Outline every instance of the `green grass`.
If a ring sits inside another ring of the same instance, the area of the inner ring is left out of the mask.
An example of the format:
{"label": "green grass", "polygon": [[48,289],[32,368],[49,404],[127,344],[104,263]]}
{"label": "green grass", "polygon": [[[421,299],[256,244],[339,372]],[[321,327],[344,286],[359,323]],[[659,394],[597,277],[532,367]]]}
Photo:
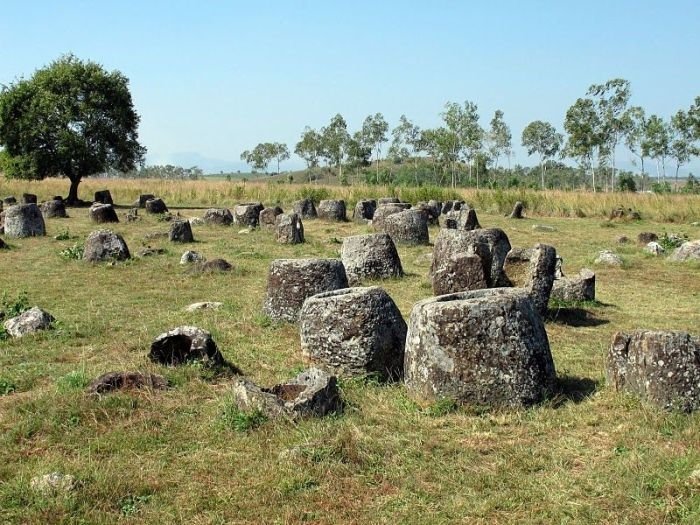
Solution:
{"label": "green grass", "polygon": [[[667,413],[604,387],[604,357],[614,331],[638,328],[696,330],[700,326],[698,264],[671,263],[662,257],[648,257],[637,244],[616,245],[620,234],[634,240],[641,231],[667,231],[698,238],[697,227],[651,221],[652,207],[643,220],[600,227],[608,197],[585,200],[585,217],[567,216],[577,202],[561,203],[562,210],[548,215],[552,197],[543,193],[537,220],[510,221],[502,215],[510,197],[480,192],[475,200],[482,226],[504,228],[514,246],[553,244],[564,258],[564,274],[574,275],[604,249],[616,250],[627,262],[622,268],[596,267],[597,303],[554,305],[546,326],[560,381],[560,395],[528,410],[488,410],[456,406],[448,400],[424,408],[411,399],[400,384],[382,384],[370,379],[340,381],[346,408],[332,417],[297,421],[264,421],[259,414],[239,412],[231,402],[230,377],[193,365],[169,369],[147,359],[150,342],[161,332],[190,323],[210,331],[226,359],[259,384],[271,385],[290,378],[304,367],[296,326],[271,322],[261,311],[269,263],[273,258],[335,257],[341,248],[335,239],[371,231],[364,225],[305,221],[306,245],[279,246],[267,231],[238,234],[239,228],[194,227],[195,245],[178,246],[162,238],[145,240],[146,233],[167,230],[168,225],[146,215],[140,222],[113,224],[134,252],[146,245],[168,249],[165,254],[112,265],[94,265],[59,255],[98,228],[88,222],[86,209],[69,209],[70,219],[48,219],[46,237],[12,240],[12,249],[1,254],[3,308],[40,306],[58,318],[57,329],[18,340],[0,339],[0,523],[427,523],[699,523],[700,489],[688,479],[700,466],[700,416]],[[407,318],[414,303],[431,295],[424,258],[432,247],[398,247],[407,276],[381,283]],[[233,205],[236,184],[159,182],[153,192],[179,196],[182,216],[202,215],[201,206]],[[172,388],[90,397],[83,392],[88,380],[114,370],[140,370],[165,375]],[[47,498],[28,490],[31,477],[56,470],[76,475],[81,485],[67,497]],[[237,270],[229,273],[191,274],[178,261],[186,249],[229,260]],[[118,203],[127,203],[150,182],[92,181],[87,188],[110,187]],[[224,302],[221,310],[185,313],[185,305],[204,300]],[[25,188],[44,197],[61,192],[52,180]],[[248,184],[242,199],[275,194],[265,186],[253,191]],[[533,223],[555,226],[555,232],[532,232]],[[679,210],[697,209],[697,201],[679,201]],[[17,185],[0,187],[0,194],[22,193]],[[279,193],[284,209],[298,195]],[[52,238],[69,229],[70,239]],[[361,189],[349,188],[347,196],[358,196]]]}

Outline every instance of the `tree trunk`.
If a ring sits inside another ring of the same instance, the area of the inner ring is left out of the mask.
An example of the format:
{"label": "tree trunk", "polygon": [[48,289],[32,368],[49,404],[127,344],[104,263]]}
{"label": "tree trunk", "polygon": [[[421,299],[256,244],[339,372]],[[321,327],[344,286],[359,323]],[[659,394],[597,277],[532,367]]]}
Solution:
{"label": "tree trunk", "polygon": [[540,161],[541,181],[541,187],[543,191],[545,188],[544,168],[544,165],[542,157],[540,157]]}
{"label": "tree trunk", "polygon": [[77,204],[79,200],[78,197],[78,187],[82,177],[76,176],[69,177],[70,183],[70,187],[67,202],[68,205],[73,205]]}

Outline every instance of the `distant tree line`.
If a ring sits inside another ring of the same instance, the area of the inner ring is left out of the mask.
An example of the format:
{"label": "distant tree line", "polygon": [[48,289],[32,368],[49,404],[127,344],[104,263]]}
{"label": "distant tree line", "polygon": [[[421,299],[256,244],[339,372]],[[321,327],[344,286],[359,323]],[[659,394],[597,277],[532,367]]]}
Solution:
{"label": "distant tree line", "polygon": [[[608,190],[652,187],[648,165],[653,162],[657,190],[666,188],[668,170],[673,169],[676,190],[681,188],[678,178],[680,169],[700,154],[700,96],[686,109],[681,109],[667,119],[657,115],[647,115],[642,107],[630,105],[631,93],[630,82],[623,79],[613,79],[603,84],[594,84],[565,113],[563,134],[551,123],[538,120],[529,123],[522,131],[521,142],[529,156],[536,155],[538,162],[537,173],[538,187],[585,187]],[[440,115],[443,124],[435,128],[422,129],[403,114],[390,133],[388,124],[381,113],[368,116],[359,130],[351,134],[342,115],[336,114],[326,126],[316,130],[306,126],[293,152],[305,161],[310,181],[319,167],[334,173],[342,183],[348,183],[348,171],[368,183],[404,182],[413,184],[472,185],[477,187],[516,184],[512,176],[530,178],[535,174],[527,168],[512,168],[512,134],[501,110],[495,112],[487,128],[481,127],[477,104],[466,100],[463,104],[448,101]],[[281,143],[261,143],[240,157],[255,170],[266,171],[271,162],[276,161],[278,174],[280,162],[289,159],[289,148]],[[638,173],[621,172],[616,165],[619,147],[625,147],[631,154]],[[573,159],[577,168],[568,167],[559,161]],[[693,187],[695,178],[687,178]]]}

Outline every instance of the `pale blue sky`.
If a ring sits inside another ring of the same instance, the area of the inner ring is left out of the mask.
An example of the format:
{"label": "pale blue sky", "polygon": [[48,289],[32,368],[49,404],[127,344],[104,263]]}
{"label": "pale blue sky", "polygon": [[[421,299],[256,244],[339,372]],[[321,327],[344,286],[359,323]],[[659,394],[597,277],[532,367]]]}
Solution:
{"label": "pale blue sky", "polygon": [[[406,1],[259,1],[255,2],[193,1],[61,1],[3,0],[0,21],[0,83],[6,84],[68,52],[123,72],[129,78],[133,97],[141,118],[140,136],[150,163],[200,164],[208,169],[237,168],[240,152],[264,141],[286,142],[292,150],[304,126],[321,127],[338,111],[345,117],[352,131],[359,128],[366,115],[381,111],[393,127],[403,113],[423,128],[438,125],[440,112],[447,101],[475,101],[485,127],[496,109],[502,109],[518,146],[523,127],[532,120],[549,120],[561,131],[565,110],[592,85],[618,76],[632,81],[633,103],[666,118],[679,109],[686,109],[700,92],[700,2],[687,0],[651,1],[528,2]],[[535,164],[520,147],[515,148],[517,163]],[[302,165],[296,158],[282,169]],[[620,151],[621,162],[629,156]]]}

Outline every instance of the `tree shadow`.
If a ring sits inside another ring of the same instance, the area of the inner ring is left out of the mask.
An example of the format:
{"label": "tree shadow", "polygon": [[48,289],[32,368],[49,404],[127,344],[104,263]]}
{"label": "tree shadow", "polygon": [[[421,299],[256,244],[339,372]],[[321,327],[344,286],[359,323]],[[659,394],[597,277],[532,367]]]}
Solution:
{"label": "tree shadow", "polygon": [[546,321],[554,323],[574,327],[594,327],[609,324],[610,320],[598,318],[591,312],[583,308],[577,307],[559,307],[561,308],[551,309],[548,312]]}
{"label": "tree shadow", "polygon": [[601,381],[589,378],[566,375],[559,375],[557,379],[552,400],[552,405],[556,408],[572,403],[578,404],[586,400],[597,391],[601,384]]}

